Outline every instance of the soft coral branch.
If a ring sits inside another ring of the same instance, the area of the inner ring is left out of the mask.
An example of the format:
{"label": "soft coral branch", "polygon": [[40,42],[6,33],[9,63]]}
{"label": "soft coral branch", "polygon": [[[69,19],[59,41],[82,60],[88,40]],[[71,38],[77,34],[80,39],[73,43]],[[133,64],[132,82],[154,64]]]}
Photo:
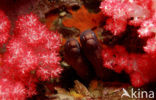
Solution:
{"label": "soft coral branch", "polygon": [[[27,96],[31,96],[35,94],[36,94],[36,85],[35,85],[40,79],[44,81],[53,78],[59,77],[59,75],[62,71],[62,69],[59,62],[61,59],[59,56],[60,42],[60,37],[58,33],[52,32],[47,29],[45,25],[42,24],[37,16],[31,13],[26,15],[20,16],[16,22],[16,23],[13,36],[11,37],[6,46],[6,51],[3,55],[1,60],[2,64],[0,71],[1,71],[0,90],[0,98],[4,100],[24,100]],[[10,26],[9,21],[2,11],[1,13],[0,11],[0,17],[3,19],[0,19],[0,25],[2,26],[0,31],[2,35],[9,34],[9,30]]]}

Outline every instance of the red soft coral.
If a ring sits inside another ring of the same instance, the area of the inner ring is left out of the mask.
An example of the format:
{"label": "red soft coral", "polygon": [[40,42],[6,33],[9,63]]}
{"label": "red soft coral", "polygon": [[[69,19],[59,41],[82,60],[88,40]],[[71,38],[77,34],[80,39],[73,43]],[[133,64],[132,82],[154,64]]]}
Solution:
{"label": "red soft coral", "polygon": [[[32,14],[24,15],[19,17],[16,23],[14,32],[15,32],[12,37],[8,42],[6,46],[6,51],[3,55],[1,60],[2,64],[0,71],[1,71],[0,90],[0,97],[1,99],[14,100],[14,99],[19,100],[24,100],[27,96],[31,96],[37,93],[35,89],[36,87],[35,83],[39,81],[39,79],[44,80],[48,80],[51,78],[55,78],[59,76],[59,75],[62,71],[62,69],[59,62],[61,59],[59,56],[60,41],[60,37],[58,33],[55,33],[48,30],[45,25],[42,24],[39,20],[37,16],[31,13]],[[2,24],[2,30],[3,34],[9,33],[9,27]]]}
{"label": "red soft coral", "polygon": [[58,77],[59,73],[60,75],[61,70],[62,70],[59,66],[60,57],[58,57],[58,53],[49,51],[43,53],[42,52],[39,56],[40,65],[37,71],[37,75],[39,78],[40,76],[42,80],[46,80],[50,78],[49,77],[53,78],[54,77]]}
{"label": "red soft coral", "polygon": [[38,17],[36,15],[32,14],[28,15],[25,16],[25,15],[19,17],[19,18],[16,22],[15,32],[16,36],[20,37],[21,38],[25,40],[23,41],[30,45],[37,45],[44,42],[45,36],[49,31],[48,30],[45,26],[46,25],[42,25],[38,20]]}
{"label": "red soft coral", "polygon": [[130,54],[123,48],[125,47],[120,46],[116,46],[113,48],[105,48],[102,53],[103,58],[103,62],[104,66],[117,72],[118,73],[124,71],[130,75],[131,81],[133,85],[134,86],[139,87],[150,82],[156,81],[155,78],[156,78],[156,74],[155,73],[151,73],[151,71],[156,71],[155,65],[156,65],[155,61],[156,57],[156,56],[153,56],[145,54]]}
{"label": "red soft coral", "polygon": [[[53,32],[51,32],[47,29],[45,25],[41,24],[38,20],[37,16],[33,14],[29,14],[29,15],[19,17],[19,19],[16,23],[15,34],[16,37],[21,38],[22,38],[26,46],[30,48],[36,56],[37,57],[38,65],[36,72],[37,72],[37,76],[39,76],[44,80],[49,79],[49,77],[55,77],[59,75],[62,69],[61,68],[59,64],[60,58],[58,55],[59,55],[59,48],[61,43],[60,42],[60,38],[58,34]],[[34,60],[33,62],[35,62]]]}
{"label": "red soft coral", "polygon": [[[118,24],[118,21],[123,20],[118,27],[111,26],[113,27],[108,29],[106,27],[106,29],[111,31],[115,34],[113,35],[118,35],[126,29],[124,27],[128,26],[127,25],[127,23],[131,25],[137,26],[139,25],[145,20],[149,18],[153,15],[153,11],[151,7],[153,6],[151,6],[152,4],[152,0],[148,0],[144,1],[140,0],[106,0],[102,2],[100,7],[102,11],[104,14],[105,15],[111,17],[115,24],[117,22]],[[110,24],[113,22],[111,22],[105,26],[108,27],[106,26]]]}
{"label": "red soft coral", "polygon": [[[130,25],[136,26],[140,26],[141,27],[137,30],[138,32],[139,37],[143,38],[144,37],[148,37],[149,39],[147,42],[147,46],[144,47],[145,52],[149,53],[149,52],[153,51],[154,45],[151,44],[152,48],[149,47],[150,42],[154,43],[155,39],[151,39],[151,36],[156,37],[156,11],[155,4],[156,4],[154,0],[145,0],[147,1],[139,0],[106,0],[102,2],[100,7],[102,11],[105,15],[110,17],[111,18],[107,19],[105,29],[110,31],[115,35],[119,35],[126,30],[126,26],[129,24]],[[153,50],[150,50],[151,49]]]}
{"label": "red soft coral", "polygon": [[19,82],[14,82],[9,80],[5,78],[4,78],[0,80],[0,100],[25,100],[26,94],[25,88],[24,85]]}
{"label": "red soft coral", "polygon": [[148,39],[146,46],[144,46],[144,51],[150,54],[155,55],[156,53],[156,35],[155,37]]}
{"label": "red soft coral", "polygon": [[1,44],[6,43],[7,39],[8,40],[10,28],[10,22],[8,18],[4,13],[4,12],[0,10],[0,38],[1,36],[0,41],[0,45],[3,45]]}
{"label": "red soft coral", "polygon": [[29,71],[34,70],[37,65],[38,61],[37,63],[37,58],[35,54],[34,53],[31,48],[28,48],[26,44],[23,43],[23,40],[16,38],[14,38],[10,40],[7,46],[6,45],[7,50],[3,57],[3,59],[5,66],[12,67],[10,68],[17,69],[17,71],[22,72],[20,73],[25,73],[26,71],[31,72]]}
{"label": "red soft coral", "polygon": [[[155,9],[156,1],[154,0],[105,0],[102,2],[100,7],[104,15],[109,16],[109,19],[107,19],[105,29],[110,31],[115,35],[122,35],[121,33],[128,29],[126,25],[130,25],[138,31],[130,34],[138,34],[135,36],[139,36],[136,38],[142,38],[142,40],[147,44],[142,47],[145,53],[141,54],[133,53],[129,53],[123,48],[125,47],[117,46],[113,47],[115,48],[108,48],[103,50],[103,56],[104,66],[111,69],[116,71],[117,72],[125,71],[126,72],[130,75],[131,81],[133,85],[138,87],[148,83],[151,82],[155,81],[156,75],[155,73],[150,73],[156,71],[156,67],[155,69],[156,63],[154,62],[156,59],[156,27],[156,7]],[[124,32],[126,33],[123,34],[129,34],[129,33]],[[126,32],[132,32],[128,30],[129,31]]]}

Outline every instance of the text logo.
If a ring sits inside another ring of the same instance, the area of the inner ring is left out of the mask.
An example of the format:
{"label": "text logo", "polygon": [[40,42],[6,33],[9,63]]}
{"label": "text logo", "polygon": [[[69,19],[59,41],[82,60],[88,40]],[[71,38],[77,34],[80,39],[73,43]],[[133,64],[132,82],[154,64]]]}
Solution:
{"label": "text logo", "polygon": [[123,88],[123,94],[121,95],[121,99],[123,97],[136,98],[154,98],[154,94],[155,96],[154,91],[145,91],[138,89],[139,90],[134,90],[133,88],[128,92],[127,90]]}

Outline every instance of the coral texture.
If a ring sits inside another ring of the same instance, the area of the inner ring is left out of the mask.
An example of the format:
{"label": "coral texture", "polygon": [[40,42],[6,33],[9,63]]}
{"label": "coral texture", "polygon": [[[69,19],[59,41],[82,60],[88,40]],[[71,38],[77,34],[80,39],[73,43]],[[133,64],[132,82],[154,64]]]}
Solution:
{"label": "coral texture", "polygon": [[[60,37],[58,33],[55,33],[48,30],[45,25],[42,24],[39,20],[37,16],[31,13],[31,14],[20,16],[16,22],[16,23],[13,36],[11,38],[8,42],[6,46],[6,52],[2,55],[2,59],[1,60],[2,64],[0,68],[1,73],[0,74],[1,78],[0,83],[0,99],[3,100],[23,100],[27,97],[29,97],[35,94],[36,94],[36,83],[40,80],[44,81],[53,78],[59,77],[59,75],[62,71],[62,69],[59,62],[60,60],[59,53],[60,41]],[[2,12],[1,11],[0,16],[4,16],[4,18],[0,20],[4,20],[5,21],[0,21],[1,29],[1,35],[5,34],[4,35],[9,33],[9,29],[10,27],[8,23],[9,23],[7,17],[6,18]]]}
{"label": "coral texture", "polygon": [[156,81],[156,74],[152,72],[156,71],[156,67],[155,69],[156,63],[155,64],[156,56],[156,28],[156,10],[155,6],[156,2],[153,0],[145,0],[147,1],[141,0],[106,0],[102,2],[100,7],[104,15],[109,17],[106,22],[105,29],[110,31],[116,36],[126,34],[124,32],[127,28],[128,25],[138,29],[137,30],[136,34],[138,34],[138,38],[140,38],[146,42],[146,44],[142,48],[145,52],[141,54],[133,53],[128,53],[123,46],[116,46],[112,48],[105,48],[102,53],[103,57],[104,66],[111,69],[116,71],[117,72],[125,71],[126,72],[130,75],[131,81],[134,86],[139,87],[146,84],[150,82]]}

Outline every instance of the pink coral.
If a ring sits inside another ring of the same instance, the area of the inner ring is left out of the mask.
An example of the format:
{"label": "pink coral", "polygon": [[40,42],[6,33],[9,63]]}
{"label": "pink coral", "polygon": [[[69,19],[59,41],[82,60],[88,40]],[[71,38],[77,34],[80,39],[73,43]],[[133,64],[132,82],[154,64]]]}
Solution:
{"label": "pink coral", "polygon": [[[61,59],[59,56],[60,41],[60,37],[58,33],[55,33],[48,30],[45,25],[42,24],[39,20],[37,16],[31,13],[31,14],[20,16],[16,22],[16,23],[13,36],[11,38],[8,42],[6,46],[6,51],[3,55],[1,60],[2,64],[0,71],[1,71],[0,90],[1,91],[0,96],[1,99],[14,100],[14,99],[19,100],[24,100],[27,96],[31,96],[35,94],[36,94],[36,89],[35,91],[36,86],[35,83],[39,81],[39,79],[43,80],[43,81],[51,79],[49,78],[54,78],[59,77],[59,75],[62,71],[62,69],[59,62]],[[2,23],[2,30],[3,34],[9,33],[9,29],[8,26],[4,26]]]}

